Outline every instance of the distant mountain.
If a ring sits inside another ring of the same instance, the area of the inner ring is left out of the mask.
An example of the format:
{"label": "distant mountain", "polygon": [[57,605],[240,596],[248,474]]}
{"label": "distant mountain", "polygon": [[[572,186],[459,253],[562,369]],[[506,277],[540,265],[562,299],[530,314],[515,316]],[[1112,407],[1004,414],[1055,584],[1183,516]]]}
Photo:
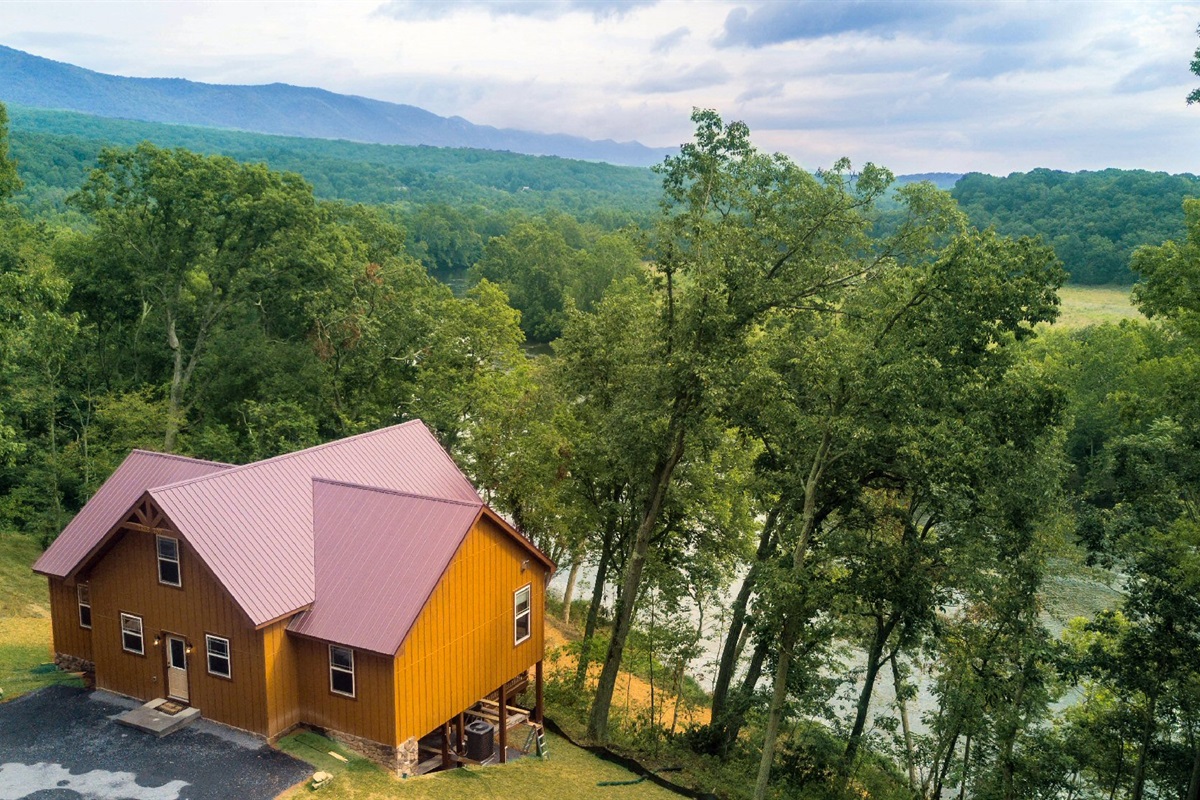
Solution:
{"label": "distant mountain", "polygon": [[896,177],[897,183],[902,184],[912,183],[926,181],[932,183],[940,189],[948,191],[952,189],[958,181],[963,177],[963,173],[930,172],[932,173],[925,173],[901,175]]}
{"label": "distant mountain", "polygon": [[568,135],[538,133],[476,125],[460,117],[442,117],[420,108],[281,83],[251,86],[207,84],[180,79],[132,78],[100,73],[0,46],[0,101],[34,107],[80,111],[106,117],[181,124],[313,138],[336,139],[372,143],[474,148],[642,166],[659,162],[674,150],[650,148],[636,142],[597,141]]}

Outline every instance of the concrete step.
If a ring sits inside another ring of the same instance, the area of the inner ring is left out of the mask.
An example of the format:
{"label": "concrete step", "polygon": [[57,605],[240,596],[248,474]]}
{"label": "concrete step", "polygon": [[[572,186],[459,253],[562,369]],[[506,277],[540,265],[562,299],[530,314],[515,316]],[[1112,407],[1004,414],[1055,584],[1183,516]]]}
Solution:
{"label": "concrete step", "polygon": [[169,714],[159,710],[159,706],[167,702],[165,698],[156,698],[115,718],[121,724],[151,733],[160,738],[184,727],[201,717],[199,708],[188,707],[175,714]]}

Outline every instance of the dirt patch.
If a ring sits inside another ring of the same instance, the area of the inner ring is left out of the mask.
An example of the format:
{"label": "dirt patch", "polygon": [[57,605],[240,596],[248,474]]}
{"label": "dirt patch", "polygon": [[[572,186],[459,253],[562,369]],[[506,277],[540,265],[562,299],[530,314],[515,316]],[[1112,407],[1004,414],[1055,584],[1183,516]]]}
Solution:
{"label": "dirt patch", "polygon": [[[578,662],[575,655],[564,650],[571,641],[554,619],[547,617],[545,631],[546,663],[549,674],[561,680],[574,675]],[[622,710],[629,716],[648,712],[650,708],[651,689],[648,681],[623,670],[619,675],[613,697],[613,708]],[[677,698],[671,693],[668,679],[660,685],[656,679],[654,693],[654,714],[656,722],[669,729],[675,716]],[[690,724],[707,724],[710,719],[710,709],[703,707],[695,707],[685,702],[678,709],[677,727],[685,727]],[[588,677],[590,688],[594,689],[603,666],[597,663],[589,666]]]}

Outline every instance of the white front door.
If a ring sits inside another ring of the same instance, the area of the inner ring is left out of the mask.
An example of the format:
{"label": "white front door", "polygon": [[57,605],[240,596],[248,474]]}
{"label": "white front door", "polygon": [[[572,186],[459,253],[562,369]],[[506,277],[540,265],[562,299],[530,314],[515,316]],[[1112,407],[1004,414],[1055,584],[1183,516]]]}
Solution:
{"label": "white front door", "polygon": [[187,656],[185,639],[167,634],[166,638],[167,650],[167,675],[168,697],[185,703],[189,701],[187,669]]}

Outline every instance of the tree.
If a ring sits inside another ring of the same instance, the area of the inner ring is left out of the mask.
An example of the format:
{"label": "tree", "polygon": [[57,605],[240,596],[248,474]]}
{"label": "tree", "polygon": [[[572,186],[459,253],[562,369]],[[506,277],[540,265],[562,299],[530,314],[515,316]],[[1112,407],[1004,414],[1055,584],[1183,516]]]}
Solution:
{"label": "tree", "polygon": [[347,254],[336,237],[322,236],[325,219],[308,186],[296,175],[276,173],[261,165],[241,165],[228,158],[202,156],[182,150],[167,151],[146,143],[130,151],[106,149],[84,187],[73,197],[74,204],[89,215],[94,225],[76,251],[77,306],[96,305],[119,320],[156,319],[168,354],[168,415],[163,447],[174,451],[190,405],[192,381],[218,328],[240,308],[253,304],[286,318],[288,311],[280,306],[292,302],[302,287],[311,291],[325,283],[324,273]]}
{"label": "tree", "polygon": [[8,135],[9,135],[7,110],[3,103],[0,103],[0,203],[7,203],[15,193],[21,189],[22,184],[17,172],[16,163],[10,158]]}
{"label": "tree", "polygon": [[[1198,47],[1194,54],[1190,67],[1193,74],[1200,76],[1200,47]],[[1187,102],[1189,105],[1200,101],[1200,87],[1190,92],[1187,98]],[[1197,32],[1200,33],[1200,27],[1198,27]]]}

